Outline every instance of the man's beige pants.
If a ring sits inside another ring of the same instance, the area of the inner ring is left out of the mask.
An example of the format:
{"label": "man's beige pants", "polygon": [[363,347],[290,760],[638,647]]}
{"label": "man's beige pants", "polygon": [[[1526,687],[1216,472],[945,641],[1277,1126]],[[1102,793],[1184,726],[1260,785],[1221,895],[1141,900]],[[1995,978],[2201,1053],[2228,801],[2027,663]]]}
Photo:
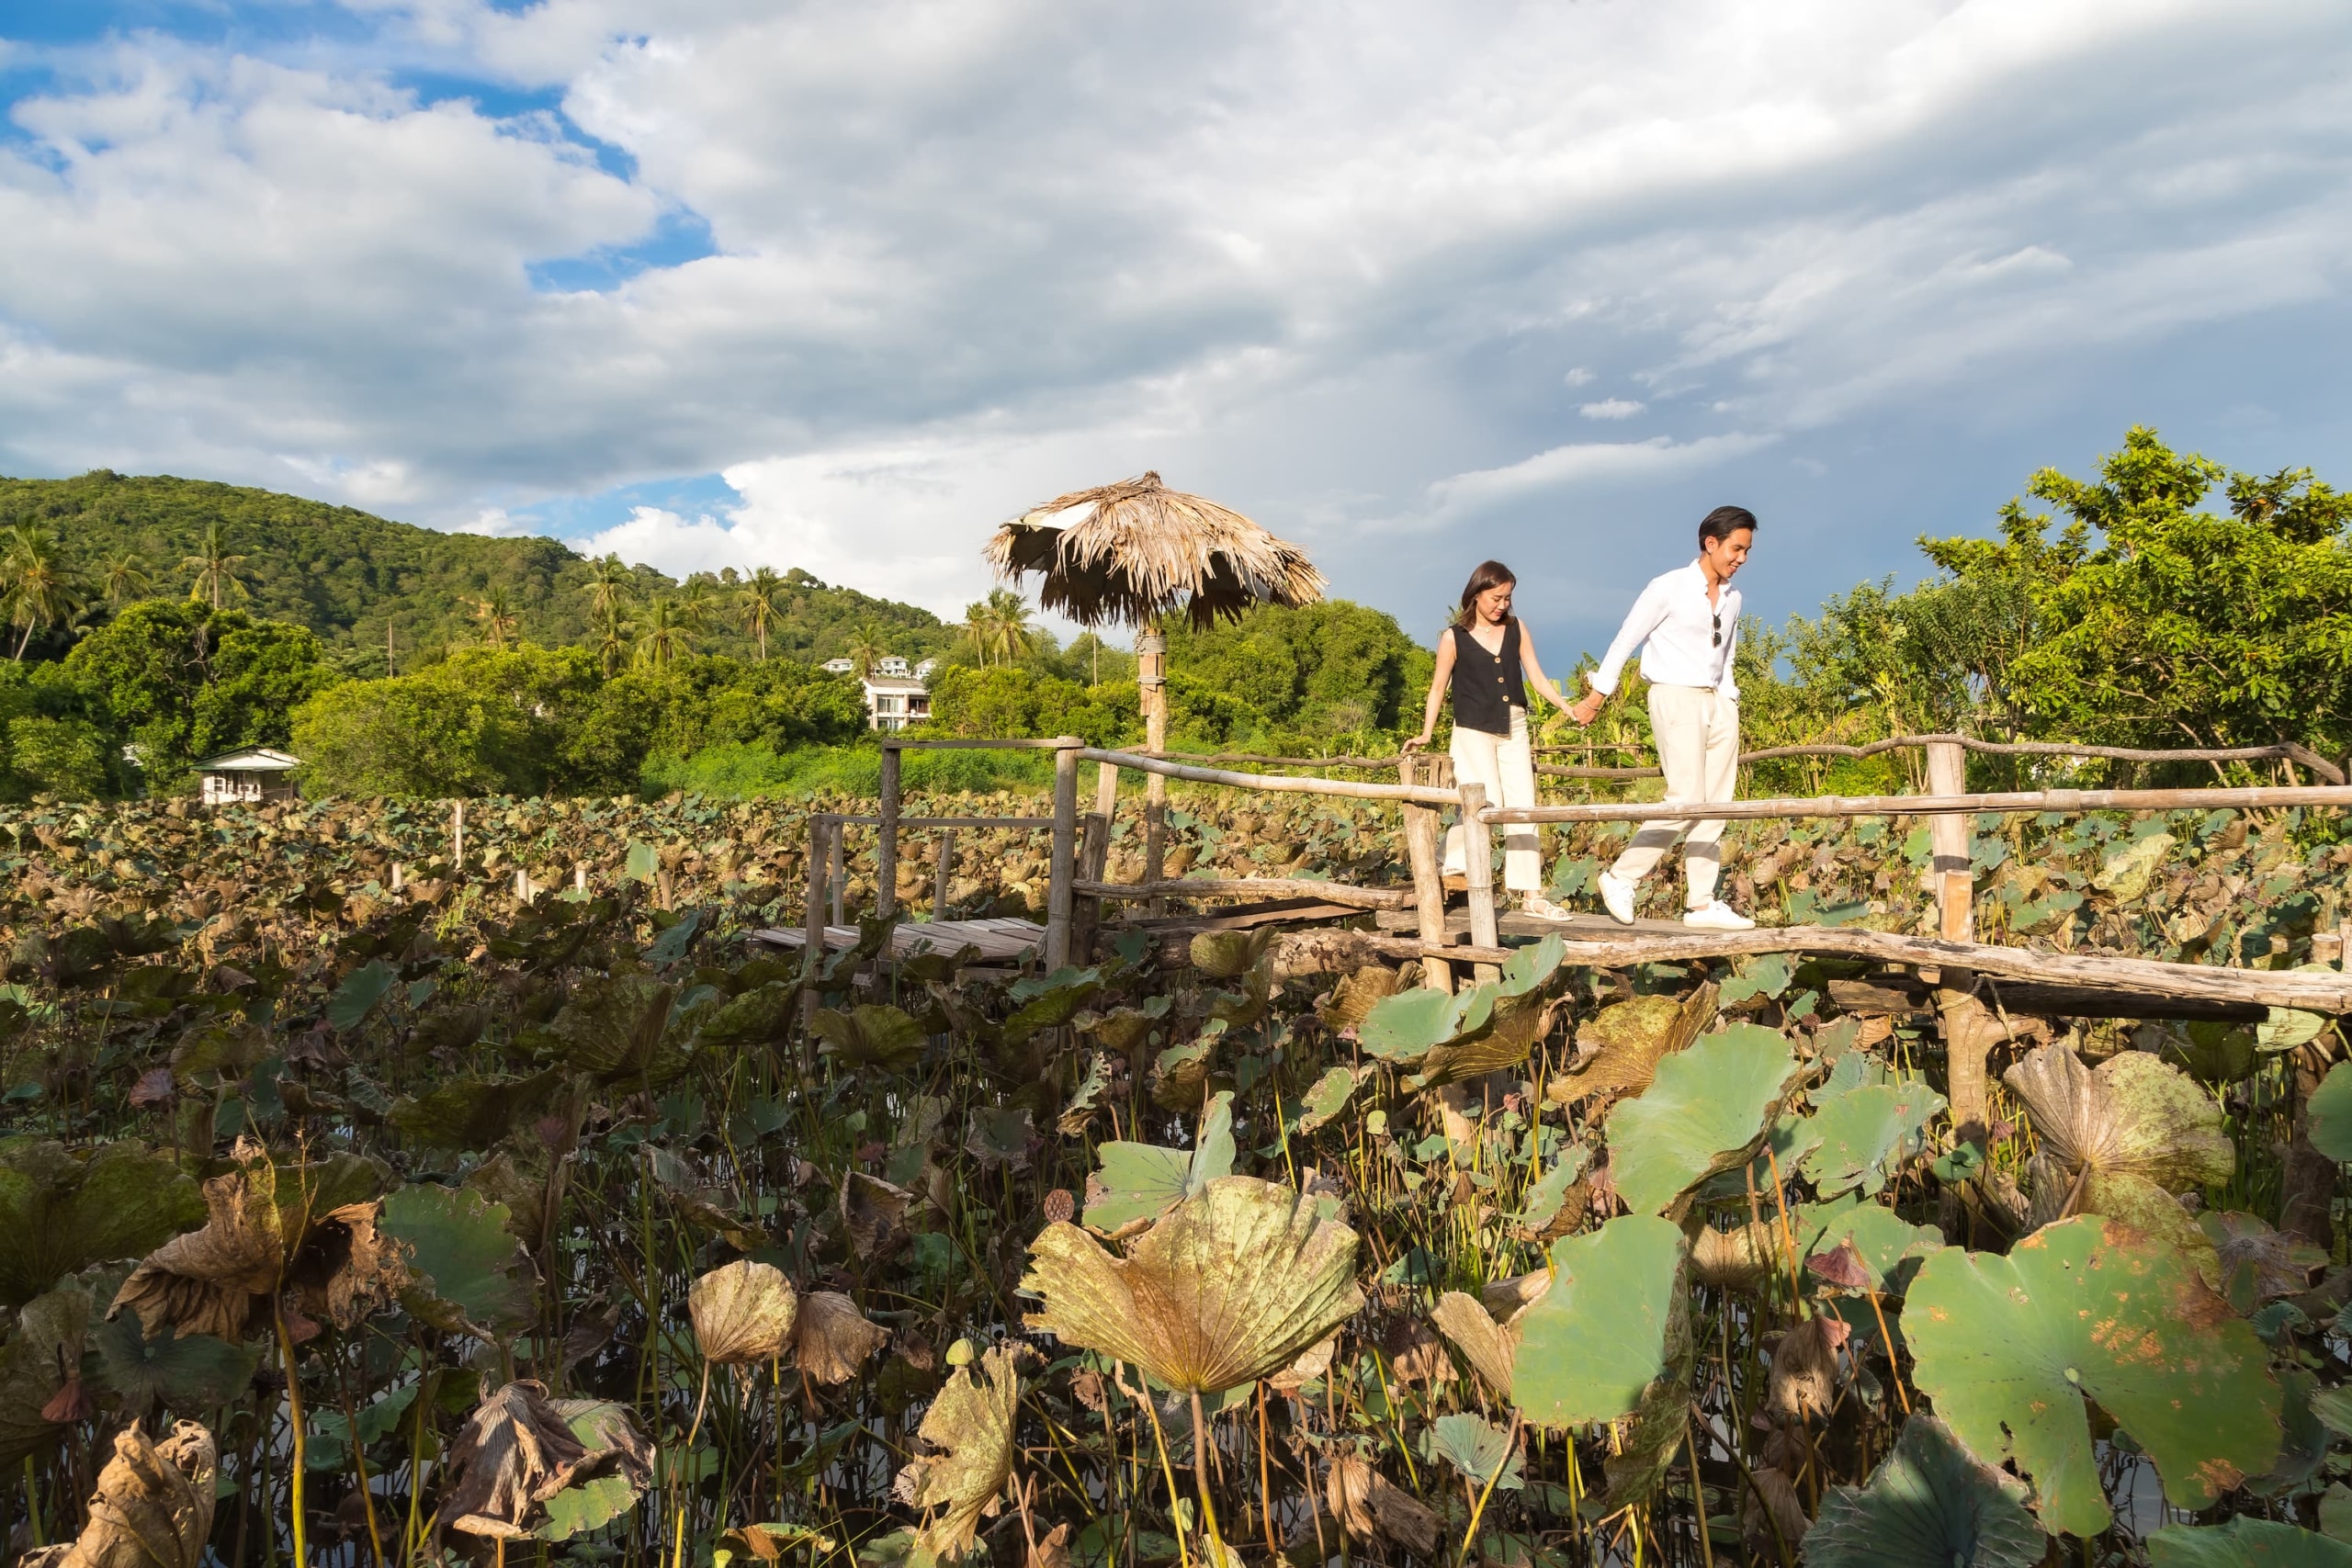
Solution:
{"label": "man's beige pants", "polygon": [[[1666,804],[1728,802],[1736,797],[1739,748],[1738,705],[1712,688],[1653,684],[1648,691],[1648,707],[1666,785]],[[1719,840],[1726,822],[1715,818],[1690,823],[1672,820],[1644,822],[1611,870],[1621,881],[1638,882],[1651,872],[1667,851],[1688,830],[1684,857],[1688,907],[1696,909],[1713,900],[1720,870]]]}
{"label": "man's beige pants", "polygon": [[[1536,805],[1532,755],[1524,708],[1510,708],[1510,733],[1507,737],[1456,726],[1449,748],[1457,785],[1475,783],[1484,786],[1489,806],[1531,807]],[[1532,824],[1506,824],[1501,830],[1504,851],[1504,888],[1510,893],[1532,893],[1542,887],[1538,830]],[[1463,829],[1458,826],[1447,829],[1442,870],[1448,875],[1466,874]]]}

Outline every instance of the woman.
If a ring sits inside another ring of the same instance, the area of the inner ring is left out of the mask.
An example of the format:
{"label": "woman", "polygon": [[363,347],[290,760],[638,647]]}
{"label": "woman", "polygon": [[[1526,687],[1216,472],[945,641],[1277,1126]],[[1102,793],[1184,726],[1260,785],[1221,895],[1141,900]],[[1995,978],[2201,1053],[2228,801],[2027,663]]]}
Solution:
{"label": "woman", "polygon": [[[1563,711],[1569,705],[1558,687],[1543,673],[1530,636],[1510,612],[1516,578],[1505,565],[1489,559],[1475,569],[1461,596],[1459,615],[1440,637],[1421,734],[1405,744],[1408,752],[1430,744],[1442,696],[1451,691],[1454,723],[1450,749],[1457,783],[1483,784],[1489,803],[1513,807],[1536,805],[1526,681]],[[1543,897],[1537,832],[1531,824],[1512,824],[1504,829],[1504,887],[1520,896],[1524,912],[1546,919],[1566,919],[1569,915]],[[1460,826],[1448,830],[1443,862],[1446,875],[1462,875],[1466,864]]]}

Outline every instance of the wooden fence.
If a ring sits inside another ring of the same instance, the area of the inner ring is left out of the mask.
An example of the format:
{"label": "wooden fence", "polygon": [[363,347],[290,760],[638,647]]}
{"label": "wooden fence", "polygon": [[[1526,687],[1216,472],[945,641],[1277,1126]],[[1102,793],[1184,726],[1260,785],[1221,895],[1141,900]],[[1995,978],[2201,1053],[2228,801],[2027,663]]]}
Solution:
{"label": "wooden fence", "polygon": [[[1699,805],[1611,802],[1509,807],[1489,805],[1480,785],[1445,783],[1445,759],[1420,754],[1396,758],[1397,783],[1339,780],[1242,772],[1160,756],[1087,747],[1078,737],[993,741],[884,740],[880,807],[872,817],[833,814],[813,819],[807,926],[811,946],[821,941],[821,888],[831,887],[840,924],[841,828],[854,823],[877,827],[876,904],[884,915],[895,911],[901,829],[940,828],[940,901],[952,850],[944,836],[958,828],[1018,828],[1052,834],[1044,958],[1050,969],[1088,956],[1104,901],[1146,901],[1157,908],[1170,898],[1305,897],[1355,909],[1415,911],[1417,936],[1376,944],[1388,954],[1421,958],[1426,985],[1450,989],[1460,964],[1485,974],[1505,960],[1492,868],[1492,829],[1515,823],[1791,819],[1921,815],[1930,821],[1930,876],[1939,915],[1936,939],[1792,926],[1731,934],[1648,931],[1573,935],[1571,961],[1625,964],[1739,953],[1810,952],[1863,954],[1935,973],[1940,991],[1968,987],[1973,973],[2023,976],[2052,968],[2056,957],[1976,943],[1968,823],[1979,814],[2352,807],[2352,787],[2332,784],[2127,790],[2056,789],[1970,794],[1963,785],[1965,752],[2010,747],[1946,735],[1876,744],[1917,744],[1927,750],[1928,794],[1758,799]],[[1392,802],[1401,809],[1412,883],[1409,890],[1291,878],[1158,876],[1159,813],[1147,808],[1146,876],[1137,883],[1111,883],[1103,875],[1120,771],[1253,793]],[[1056,755],[1051,817],[905,818],[901,813],[901,757],[910,749],[1051,750]],[[2352,984],[2342,973],[2240,970],[2072,954],[2060,964],[2067,984],[2210,1001],[2290,1007],[2338,1015],[2352,1011]],[[1454,808],[1465,833],[1468,942],[1451,940],[1439,852],[1441,810]],[[2284,748],[2246,748],[2230,757],[2278,756],[2324,773],[2324,761]],[[1079,769],[1089,761],[1098,767],[1092,811],[1080,813]],[[2036,754],[2109,755],[2119,750],[2033,743]],[[2136,760],[2209,760],[2215,752],[2133,753]]]}

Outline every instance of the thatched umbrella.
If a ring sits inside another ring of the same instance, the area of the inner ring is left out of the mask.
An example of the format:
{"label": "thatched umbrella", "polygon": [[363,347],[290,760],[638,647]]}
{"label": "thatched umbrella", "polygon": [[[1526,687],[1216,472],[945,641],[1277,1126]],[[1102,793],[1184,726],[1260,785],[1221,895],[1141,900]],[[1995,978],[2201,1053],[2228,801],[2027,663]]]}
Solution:
{"label": "thatched umbrella", "polygon": [[[1199,497],[1165,489],[1157,471],[1132,479],[1061,495],[1001,525],[984,552],[990,568],[1008,581],[1041,572],[1040,605],[1089,627],[1123,623],[1135,628],[1148,750],[1159,755],[1166,747],[1163,623],[1181,608],[1195,627],[1204,629],[1221,616],[1236,619],[1255,604],[1306,605],[1320,599],[1327,583],[1304,553],[1238,513]],[[1164,798],[1164,781],[1156,773],[1150,780],[1146,879],[1159,877],[1159,805]]]}

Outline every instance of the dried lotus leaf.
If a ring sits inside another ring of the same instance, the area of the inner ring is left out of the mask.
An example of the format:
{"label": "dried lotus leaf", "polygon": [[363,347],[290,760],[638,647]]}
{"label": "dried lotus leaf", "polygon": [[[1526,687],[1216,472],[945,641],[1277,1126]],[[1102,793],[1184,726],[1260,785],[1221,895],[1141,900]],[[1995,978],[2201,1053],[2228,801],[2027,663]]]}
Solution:
{"label": "dried lotus leaf", "polygon": [[116,1435],[114,1454],[99,1474],[83,1530],[76,1540],[26,1558],[47,1568],[199,1568],[204,1562],[216,1504],[217,1449],[211,1434],[200,1425],[182,1421],[162,1443],[152,1442],[135,1424]]}
{"label": "dried lotus leaf", "polygon": [[744,1258],[702,1275],[689,1290],[688,1307],[698,1348],[707,1360],[720,1365],[742,1365],[779,1357],[791,1343],[799,1305],[797,1294],[782,1272],[772,1266]]}
{"label": "dried lotus leaf", "polygon": [[1517,1334],[1497,1322],[1481,1302],[1461,1292],[1449,1292],[1442,1295],[1430,1314],[1435,1325],[1501,1400],[1508,1402],[1511,1393],[1513,1360],[1517,1350]]}
{"label": "dried lotus leaf", "polygon": [[1072,1345],[1139,1364],[1164,1387],[1216,1393],[1272,1374],[1361,1308],[1363,1300],[1353,1280],[1356,1234],[1344,1225],[1318,1218],[1317,1200],[1247,1177],[1226,1177],[1180,1203],[1136,1242],[1127,1258],[1114,1258],[1085,1232],[1070,1224],[1050,1225],[1031,1247],[1032,1265],[1020,1288],[1044,1299],[1044,1309],[1025,1320]]}
{"label": "dried lotus leaf", "polygon": [[485,1394],[448,1450],[444,1494],[436,1515],[436,1528],[496,1539],[521,1539],[528,1534],[527,1522],[535,1507],[569,1485],[594,1457],[550,1400],[543,1383],[517,1380]]}
{"label": "dried lotus leaf", "polygon": [[978,1523],[985,1508],[1001,1493],[1011,1474],[1020,1386],[1014,1347],[989,1350],[978,1359],[977,1379],[972,1365],[956,1367],[917,1430],[923,1442],[944,1451],[917,1460],[899,1480],[902,1494],[912,1506],[944,1510],[916,1534],[917,1544],[951,1560],[969,1553],[976,1546]]}
{"label": "dried lotus leaf", "polygon": [[807,1295],[799,1305],[793,1343],[795,1363],[814,1382],[829,1385],[842,1383],[856,1376],[864,1362],[888,1343],[888,1332],[866,1319],[851,1298],[839,1292],[819,1292]]}

